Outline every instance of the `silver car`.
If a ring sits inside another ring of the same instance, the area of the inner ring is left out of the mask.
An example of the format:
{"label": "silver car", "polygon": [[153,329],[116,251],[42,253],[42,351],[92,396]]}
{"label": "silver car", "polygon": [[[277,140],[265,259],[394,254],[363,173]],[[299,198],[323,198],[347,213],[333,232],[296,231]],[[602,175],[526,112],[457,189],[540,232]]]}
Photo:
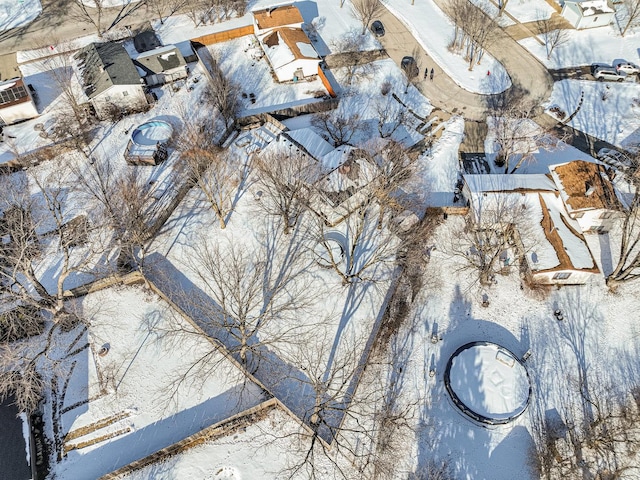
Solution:
{"label": "silver car", "polygon": [[625,80],[627,74],[622,71],[617,71],[614,67],[609,68],[605,67],[598,67],[593,70],[593,75],[596,80],[601,81],[606,81],[604,80],[622,82]]}
{"label": "silver car", "polygon": [[623,72],[629,75],[630,74],[636,74],[640,73],[640,67],[632,63],[626,62],[622,62],[624,63],[619,63],[615,65],[616,70],[619,72]]}

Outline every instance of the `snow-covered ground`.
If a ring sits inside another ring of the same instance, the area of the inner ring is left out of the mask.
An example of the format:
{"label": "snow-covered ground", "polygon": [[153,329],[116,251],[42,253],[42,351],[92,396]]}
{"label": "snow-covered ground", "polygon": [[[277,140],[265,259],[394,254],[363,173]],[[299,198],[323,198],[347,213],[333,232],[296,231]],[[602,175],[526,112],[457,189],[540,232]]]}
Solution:
{"label": "snow-covered ground", "polygon": [[568,80],[563,80],[555,83],[553,91],[547,105],[551,107],[557,105],[568,115],[573,114],[580,104],[581,96],[585,96],[579,111],[569,124],[579,130],[623,148],[628,147],[634,147],[640,139],[640,83],[621,83]]}
{"label": "snow-covered ground", "polygon": [[[602,280],[583,286],[549,290],[543,296],[520,288],[520,279],[514,266],[508,276],[497,276],[497,285],[482,289],[476,282],[476,276],[460,269],[462,264],[448,253],[455,230],[462,228],[463,218],[450,217],[436,232],[428,266],[424,274],[424,286],[406,323],[393,344],[402,348],[392,348],[388,360],[394,367],[377,374],[396,376],[395,388],[402,398],[399,409],[415,404],[415,437],[407,440],[406,457],[397,459],[397,464],[410,472],[433,461],[446,461],[453,467],[453,478],[530,479],[536,478],[530,468],[531,427],[539,423],[538,412],[563,407],[560,396],[571,390],[574,401],[579,401],[579,389],[575,383],[578,370],[586,367],[594,377],[601,375],[609,382],[634,382],[629,378],[623,381],[617,369],[635,354],[638,326],[628,322],[629,314],[640,307],[633,284],[616,295],[607,292]],[[520,358],[530,349],[531,357],[525,362],[534,389],[531,404],[523,415],[508,425],[492,427],[480,426],[461,414],[449,398],[443,382],[445,367],[451,356],[461,346],[472,341],[488,341],[504,346]],[[562,309],[565,320],[561,323],[552,316],[555,309]],[[435,377],[428,376],[429,370],[435,370]],[[482,307],[483,299],[488,299],[488,306]],[[433,335],[440,340],[432,344]]]}
{"label": "snow-covered ground", "polygon": [[[55,467],[59,478],[96,478],[165,447],[264,400],[261,389],[247,380],[243,372],[220,353],[214,353],[209,359],[215,367],[197,384],[181,378],[196,359],[216,349],[208,339],[185,333],[190,326],[163,302],[147,290],[131,287],[105,290],[82,298],[82,309],[91,322],[85,339],[90,346],[74,356],[76,362],[63,403],[61,427],[66,434],[64,459]],[[180,335],[162,335],[164,331],[175,326],[185,329]]]}
{"label": "snow-covered ground", "polygon": [[42,11],[42,7],[39,0],[0,0],[0,32],[28,24],[34,20]]}
{"label": "snow-covered ground", "polygon": [[549,18],[555,10],[544,0],[509,0],[506,7],[506,11],[520,22],[524,23]]}
{"label": "snow-covered ground", "polygon": [[623,38],[614,25],[609,26],[582,30],[566,30],[566,40],[554,49],[550,59],[547,59],[547,51],[545,45],[538,42],[533,38],[527,38],[518,42],[533,54],[546,66],[551,69],[566,68],[594,63],[612,64],[625,61],[635,63],[640,62],[637,44],[640,37],[640,31],[630,30]]}

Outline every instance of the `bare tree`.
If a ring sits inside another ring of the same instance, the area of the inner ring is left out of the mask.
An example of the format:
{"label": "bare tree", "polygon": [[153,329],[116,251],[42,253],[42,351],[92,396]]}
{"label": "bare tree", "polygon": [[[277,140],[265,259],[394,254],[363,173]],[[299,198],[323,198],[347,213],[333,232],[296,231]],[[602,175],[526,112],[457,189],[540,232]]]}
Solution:
{"label": "bare tree", "polygon": [[615,479],[622,478],[636,478],[640,473],[638,466],[640,406],[640,388],[634,385],[628,390],[622,391],[615,385],[604,382],[589,382],[589,386],[570,378],[567,385],[574,397],[566,397],[558,408],[553,410],[556,416],[550,416],[548,411],[539,413],[532,432],[535,444],[532,453],[532,465],[541,478],[547,480],[555,480],[561,478],[583,478],[587,477]]}
{"label": "bare tree", "polygon": [[420,48],[417,46],[415,46],[412,52],[411,59],[403,58],[401,65],[402,70],[404,74],[406,82],[405,83],[405,89],[404,93],[407,93],[410,85],[415,82],[419,80],[420,76],[419,75],[421,70],[420,53]]}
{"label": "bare tree", "polygon": [[568,31],[564,29],[554,28],[554,24],[551,18],[540,17],[536,22],[538,31],[539,31],[544,41],[547,54],[547,59],[550,59],[555,49],[568,42],[569,38]]}
{"label": "bare tree", "polygon": [[[195,319],[205,333],[217,339],[251,372],[258,370],[269,349],[280,342],[292,344],[300,332],[301,324],[296,318],[304,314],[309,302],[309,291],[303,273],[306,266],[301,260],[300,236],[292,235],[284,238],[274,228],[265,234],[265,244],[251,250],[242,245],[232,242],[213,244],[204,239],[195,244],[188,262],[188,268],[197,278],[201,291],[182,292],[181,286],[175,287],[178,302]],[[193,368],[207,368],[205,358],[204,363]],[[279,328],[271,328],[276,322]]]}
{"label": "bare tree", "polygon": [[516,231],[522,236],[527,235],[528,217],[528,211],[523,208],[516,195],[511,195],[507,193],[496,193],[483,198],[482,204],[476,206],[469,214],[463,227],[456,230],[450,240],[452,254],[462,259],[462,269],[469,269],[478,272],[481,285],[492,285],[494,277],[502,267],[501,256],[508,250],[514,248]]}
{"label": "bare tree", "polygon": [[621,35],[624,37],[626,33],[630,26],[635,25],[640,17],[640,0],[622,0],[626,11],[626,15],[624,19],[624,23],[622,28]]}
{"label": "bare tree", "polygon": [[365,131],[366,127],[361,121],[358,113],[344,111],[344,108],[339,108],[330,112],[323,112],[316,115],[312,118],[312,123],[315,127],[320,129],[325,132],[334,146],[349,145],[357,134]]}
{"label": "bare tree", "polygon": [[42,64],[42,71],[52,79],[54,85],[60,92],[60,101],[56,102],[55,122],[52,134],[55,140],[62,141],[70,141],[78,151],[88,158],[88,145],[91,140],[91,130],[93,126],[93,120],[89,113],[88,105],[82,101],[83,95],[79,79],[70,54],[65,53],[46,59]]}
{"label": "bare tree", "polygon": [[378,65],[374,62],[367,61],[363,58],[362,51],[366,49],[366,38],[355,30],[350,30],[332,43],[333,51],[340,54],[346,65],[338,71],[344,72],[344,80],[347,85],[351,85],[354,81],[359,82],[373,77],[379,70]]}
{"label": "bare tree", "polygon": [[291,144],[289,148],[283,147],[282,149],[255,156],[253,160],[253,166],[257,174],[257,183],[264,197],[260,201],[261,206],[270,214],[280,216],[285,234],[289,234],[307,208],[312,190],[311,185],[319,178],[320,168],[319,163]]}
{"label": "bare tree", "polygon": [[317,220],[318,226],[315,240],[317,244],[314,250],[320,264],[329,268],[339,275],[344,285],[359,282],[378,282],[389,276],[390,270],[395,263],[398,240],[387,228],[378,228],[380,212],[372,197],[366,204],[358,208],[345,218],[337,235],[335,230],[327,227],[322,219]]}
{"label": "bare tree", "polygon": [[491,129],[495,137],[495,143],[497,147],[497,153],[495,161],[496,166],[505,168],[505,173],[511,174],[515,172],[524,164],[534,159],[533,154],[541,148],[551,149],[560,147],[561,141],[556,139],[534,121],[538,107],[523,96],[507,93],[492,98],[489,105],[491,115],[489,121]]}
{"label": "bare tree", "polygon": [[241,90],[239,85],[228,75],[220,68],[218,59],[214,59],[210,78],[211,84],[206,92],[205,97],[213,108],[219,112],[224,122],[225,129],[232,126],[238,115],[240,108],[239,96]]}
{"label": "bare tree", "polygon": [[195,28],[202,24],[206,16],[204,11],[206,10],[205,2],[201,0],[189,0],[185,8],[185,13],[189,19],[193,22]]}
{"label": "bare tree", "polygon": [[468,62],[470,72],[474,68],[476,64],[480,64],[486,48],[491,42],[499,27],[493,18],[486,14],[483,10],[472,3],[465,0],[449,0],[445,7],[445,11],[455,24],[454,37],[450,44],[450,48],[454,53],[462,54]]}
{"label": "bare tree", "polygon": [[407,108],[391,96],[385,96],[376,100],[374,108],[377,115],[377,126],[378,132],[381,138],[387,138],[392,136],[401,126],[405,125],[408,119],[408,114]]}
{"label": "bare tree", "polygon": [[352,15],[363,24],[361,32],[361,35],[364,35],[369,25],[374,18],[378,16],[384,11],[384,7],[380,0],[353,0],[352,5]]}
{"label": "bare tree", "polygon": [[634,280],[640,276],[640,191],[636,186],[636,190],[628,208],[621,212],[620,242],[618,262],[613,270],[606,280],[607,285],[610,290],[615,291],[620,284]]}
{"label": "bare tree", "polygon": [[95,29],[99,37],[102,37],[106,30],[103,23],[106,9],[109,5],[107,0],[92,0],[93,6],[88,6],[85,2],[87,0],[73,0],[74,5],[71,9],[71,16],[82,22],[91,24]]}
{"label": "bare tree", "polygon": [[184,165],[186,177],[203,192],[210,207],[214,212],[217,218],[221,229],[226,228],[226,223],[233,207],[234,196],[239,187],[246,178],[246,167],[241,164],[238,157],[220,148],[215,142],[215,134],[212,123],[207,122],[202,126],[196,125],[194,121],[183,119],[184,127],[178,145]]}
{"label": "bare tree", "polygon": [[163,25],[165,20],[173,15],[189,4],[189,0],[147,0],[145,1],[158,17],[161,23]]}

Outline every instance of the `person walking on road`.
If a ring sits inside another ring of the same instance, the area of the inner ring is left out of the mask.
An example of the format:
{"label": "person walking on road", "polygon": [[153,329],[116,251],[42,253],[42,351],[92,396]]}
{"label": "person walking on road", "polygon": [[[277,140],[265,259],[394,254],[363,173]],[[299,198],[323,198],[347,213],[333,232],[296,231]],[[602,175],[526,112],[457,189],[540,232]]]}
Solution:
{"label": "person walking on road", "polygon": [[429,69],[427,66],[425,69],[424,76],[424,80],[426,80],[429,73]]}
{"label": "person walking on road", "polygon": [[432,68],[430,72],[430,79],[432,82],[434,75],[434,69]]}

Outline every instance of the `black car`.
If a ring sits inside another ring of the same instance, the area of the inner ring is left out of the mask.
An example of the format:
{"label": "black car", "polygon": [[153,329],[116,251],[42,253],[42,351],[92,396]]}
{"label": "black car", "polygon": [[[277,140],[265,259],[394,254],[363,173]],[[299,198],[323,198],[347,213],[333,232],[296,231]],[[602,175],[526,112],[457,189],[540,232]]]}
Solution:
{"label": "black car", "polygon": [[402,58],[401,67],[409,79],[414,78],[418,76],[419,72],[418,66],[416,60],[411,56],[406,56]]}
{"label": "black car", "polygon": [[372,31],[376,37],[380,37],[384,36],[385,32],[384,26],[383,25],[381,21],[377,20],[372,23],[371,28]]}

